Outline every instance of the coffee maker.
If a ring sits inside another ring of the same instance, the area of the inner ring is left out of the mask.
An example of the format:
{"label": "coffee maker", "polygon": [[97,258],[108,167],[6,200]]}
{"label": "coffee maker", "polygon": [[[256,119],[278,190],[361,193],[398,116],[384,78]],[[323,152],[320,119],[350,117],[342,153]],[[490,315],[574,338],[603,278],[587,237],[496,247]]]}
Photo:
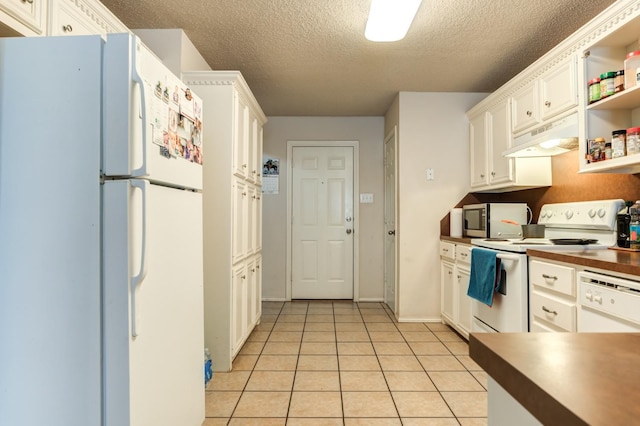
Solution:
{"label": "coffee maker", "polygon": [[627,201],[624,208],[618,212],[617,217],[617,246],[623,248],[630,248],[630,227],[631,217],[629,209],[633,204],[631,201]]}

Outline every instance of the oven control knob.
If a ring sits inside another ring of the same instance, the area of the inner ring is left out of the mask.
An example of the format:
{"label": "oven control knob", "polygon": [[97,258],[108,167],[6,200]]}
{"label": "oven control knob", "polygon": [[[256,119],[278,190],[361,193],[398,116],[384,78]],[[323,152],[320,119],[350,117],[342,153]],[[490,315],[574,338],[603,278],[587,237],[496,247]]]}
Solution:
{"label": "oven control knob", "polygon": [[598,217],[603,218],[605,216],[606,212],[607,211],[603,208],[601,208],[597,210]]}
{"label": "oven control knob", "polygon": [[600,296],[595,296],[594,298],[594,302],[599,303],[597,304],[602,304],[602,297]]}
{"label": "oven control knob", "polygon": [[596,214],[596,211],[593,209],[589,209],[588,214],[588,215],[590,218],[594,218]]}
{"label": "oven control knob", "polygon": [[585,298],[590,301],[593,301],[593,294],[589,291],[587,291],[585,295]]}
{"label": "oven control knob", "polygon": [[541,211],[540,216],[541,218],[545,218],[547,217],[547,213],[546,210],[542,210],[544,211]]}
{"label": "oven control knob", "polygon": [[572,210],[567,210],[565,213],[565,215],[567,219],[571,219],[572,218],[574,213],[573,212]]}

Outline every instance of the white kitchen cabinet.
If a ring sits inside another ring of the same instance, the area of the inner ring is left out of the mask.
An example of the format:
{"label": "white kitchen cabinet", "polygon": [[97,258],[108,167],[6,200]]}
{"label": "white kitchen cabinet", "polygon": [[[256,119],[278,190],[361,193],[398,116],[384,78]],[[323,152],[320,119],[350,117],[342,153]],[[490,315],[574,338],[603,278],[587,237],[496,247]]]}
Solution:
{"label": "white kitchen cabinet", "polygon": [[206,153],[203,172],[204,262],[204,288],[205,346],[211,351],[215,371],[230,371],[232,361],[260,319],[261,308],[262,264],[261,256],[262,212],[262,190],[253,171],[262,157],[262,144],[256,145],[266,118],[242,76],[238,71],[186,71],[181,74],[184,82],[203,100],[203,149]]}
{"label": "white kitchen cabinet", "polygon": [[578,87],[576,65],[577,60],[574,54],[569,56],[542,73],[540,77],[529,82],[515,92],[511,97],[512,111],[512,133],[520,134],[531,128],[548,121],[562,113],[576,108],[578,104]]}
{"label": "white kitchen cabinet", "polygon": [[116,33],[129,32],[128,28],[104,6],[99,1],[91,0],[49,0],[49,14],[48,35],[54,36],[69,35],[85,35],[100,34],[105,37],[107,33]]}
{"label": "white kitchen cabinet", "polygon": [[470,164],[470,182],[471,188],[486,187],[489,181],[488,168],[488,157],[487,146],[488,142],[487,135],[487,122],[486,111],[482,110],[477,114],[469,118],[470,151],[471,155]]}
{"label": "white kitchen cabinet", "polygon": [[481,108],[474,108],[468,114],[470,125],[469,129],[470,161],[470,182],[471,192],[502,192],[548,186],[551,186],[551,161],[550,157],[524,158],[509,158],[502,156],[503,152],[512,146],[512,139],[509,99],[505,98]]}
{"label": "white kitchen cabinet", "polygon": [[471,329],[471,322],[472,318],[471,307],[471,299],[466,295],[469,283],[471,246],[463,244],[456,244],[449,241],[440,241],[441,299],[441,316],[443,321],[458,331],[462,335],[467,338]]}
{"label": "white kitchen cabinet", "polygon": [[573,109],[578,106],[578,90],[577,73],[576,69],[577,65],[577,59],[575,55],[571,55],[558,64],[554,66],[540,77],[540,99],[541,119],[543,122],[553,118],[566,111]]}
{"label": "white kitchen cabinet", "polygon": [[16,33],[15,35],[33,36],[46,35],[46,13],[48,4],[47,0],[0,0],[0,22],[4,24]]}
{"label": "white kitchen cabinet", "polygon": [[573,332],[577,331],[577,302],[576,279],[576,268],[572,265],[529,257],[529,271],[530,329],[534,331],[564,331]]}
{"label": "white kitchen cabinet", "polygon": [[451,325],[455,324],[454,307],[454,264],[453,263],[442,258],[440,263],[441,267],[441,313],[443,320]]}
{"label": "white kitchen cabinet", "polygon": [[538,87],[538,81],[534,80],[524,86],[512,95],[511,103],[512,105],[512,133],[519,133],[528,128],[531,127],[540,122],[538,109],[539,105],[539,100],[538,96],[539,92]]}

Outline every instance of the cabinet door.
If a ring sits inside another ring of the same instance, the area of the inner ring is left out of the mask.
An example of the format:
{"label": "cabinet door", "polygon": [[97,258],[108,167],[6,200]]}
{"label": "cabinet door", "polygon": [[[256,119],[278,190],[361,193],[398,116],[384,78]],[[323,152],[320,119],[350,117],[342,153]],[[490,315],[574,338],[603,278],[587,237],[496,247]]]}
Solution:
{"label": "cabinet door", "polygon": [[245,334],[249,335],[252,329],[255,324],[256,316],[255,303],[256,305],[257,295],[256,286],[257,286],[255,261],[248,262],[246,267],[247,277],[246,284],[247,290],[245,303],[246,309],[245,313],[246,317],[246,327]]}
{"label": "cabinet door", "polygon": [[262,186],[263,160],[263,130],[262,126],[258,123],[257,132],[257,142],[256,147],[257,155],[256,153],[257,169],[257,174],[256,183],[258,186]]}
{"label": "cabinet door", "polygon": [[249,185],[247,187],[247,206],[246,235],[245,233],[246,241],[246,254],[251,255],[255,253],[256,247],[255,229],[256,223],[257,197],[257,192],[256,187]]}
{"label": "cabinet door", "polygon": [[471,330],[472,316],[472,307],[471,298],[467,294],[470,276],[470,271],[464,268],[457,268],[458,292],[457,296],[458,310],[457,308],[458,315],[457,322],[460,328],[468,334]]}
{"label": "cabinet door", "polygon": [[553,117],[578,105],[576,62],[575,55],[571,57],[544,74],[540,80],[541,88],[541,100],[542,120],[546,120]]}
{"label": "cabinet door", "polygon": [[234,113],[235,123],[234,128],[235,136],[233,142],[233,173],[237,176],[246,179],[248,171],[248,154],[247,149],[249,133],[248,129],[249,125],[248,121],[249,109],[248,107],[237,93],[234,93],[235,103],[235,109]]}
{"label": "cabinet door", "polygon": [[247,220],[248,196],[246,184],[236,178],[233,185],[233,194],[232,227],[232,262],[235,263],[246,257],[246,250]]}
{"label": "cabinet door", "polygon": [[248,162],[249,166],[248,175],[248,181],[256,183],[258,180],[258,175],[261,169],[260,159],[258,157],[258,121],[254,114],[250,112],[249,117],[249,124],[248,128],[249,132],[248,141]]}
{"label": "cabinet door", "polygon": [[253,230],[254,246],[256,254],[257,253],[261,252],[262,248],[262,202],[263,204],[261,188],[260,190],[259,186],[256,191],[256,200],[253,213],[253,223],[254,221]]}
{"label": "cabinet door", "polygon": [[254,309],[256,320],[257,325],[260,321],[262,309],[262,257],[257,255],[255,262],[255,293],[256,293]]}
{"label": "cabinet door", "polygon": [[247,288],[247,275],[245,265],[243,264],[233,269],[232,278],[232,293],[231,332],[232,352],[235,356],[240,349],[243,343],[247,326],[246,321],[247,315],[246,310]]}
{"label": "cabinet door", "polygon": [[441,314],[443,318],[449,322],[454,323],[454,264],[450,262],[441,260]]}
{"label": "cabinet door", "polygon": [[503,152],[512,147],[512,134],[510,126],[510,108],[509,101],[506,100],[489,109],[487,113],[487,122],[489,138],[489,150],[490,154],[489,161],[489,184],[495,184],[513,181],[514,177],[514,159],[501,156]]}
{"label": "cabinet door", "polygon": [[535,80],[522,88],[513,95],[511,100],[512,108],[512,129],[513,133],[518,133],[538,123],[539,123],[539,115],[538,106],[539,102],[538,97],[538,81]]}
{"label": "cabinet door", "polygon": [[[45,26],[46,0],[0,0],[0,11],[5,13],[11,18],[18,22],[14,29],[24,35],[43,35]],[[21,28],[17,28],[22,24],[29,30],[33,31],[33,34],[25,34],[29,31],[25,31]],[[7,24],[13,28],[12,22]],[[3,16],[0,12],[0,18]],[[5,19],[0,19],[1,22]]]}
{"label": "cabinet door", "polygon": [[66,35],[85,35],[100,34],[105,37],[107,33],[120,32],[127,32],[128,30],[114,15],[99,2],[76,0],[72,1],[66,0],[51,0],[50,5],[48,33],[53,36]]}
{"label": "cabinet door", "polygon": [[471,118],[470,119],[470,151],[471,155],[470,162],[470,184],[472,188],[476,187],[488,185],[488,165],[487,142],[486,112],[483,112]]}

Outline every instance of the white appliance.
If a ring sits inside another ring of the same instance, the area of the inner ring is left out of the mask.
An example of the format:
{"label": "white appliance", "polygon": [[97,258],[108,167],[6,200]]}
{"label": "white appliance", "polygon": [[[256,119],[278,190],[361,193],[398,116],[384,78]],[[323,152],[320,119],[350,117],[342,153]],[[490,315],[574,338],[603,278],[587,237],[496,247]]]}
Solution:
{"label": "white appliance", "polygon": [[616,223],[617,213],[625,203],[621,199],[580,202],[545,204],[541,209],[538,224],[545,224],[545,238],[511,239],[472,239],[472,245],[495,251],[504,266],[502,293],[496,291],[492,308],[476,300],[472,300],[472,332],[525,332],[529,331],[528,266],[527,249],[560,250],[582,250],[605,249],[616,244]]}
{"label": "white appliance", "polygon": [[0,425],[89,426],[200,425],[204,419],[202,225],[201,102],[132,35],[108,35],[106,42],[97,36],[0,39]]}
{"label": "white appliance", "polygon": [[579,299],[580,307],[578,323],[578,332],[640,332],[640,313],[637,308],[640,303],[640,282],[582,270],[578,274]]}

